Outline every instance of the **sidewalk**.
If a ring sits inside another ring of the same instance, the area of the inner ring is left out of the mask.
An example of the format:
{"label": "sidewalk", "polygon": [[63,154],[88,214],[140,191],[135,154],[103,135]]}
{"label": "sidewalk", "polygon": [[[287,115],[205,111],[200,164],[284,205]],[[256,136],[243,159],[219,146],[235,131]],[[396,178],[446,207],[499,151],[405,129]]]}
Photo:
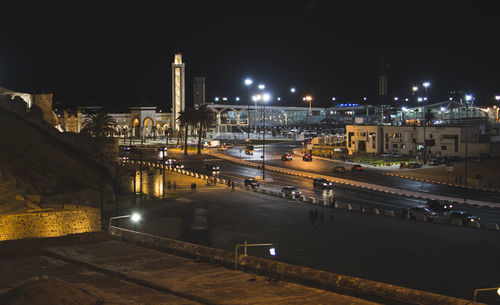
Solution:
{"label": "sidewalk", "polygon": [[[372,302],[323,290],[221,267],[117,241],[102,242],[45,248],[46,256],[5,259],[0,261],[1,266],[10,266],[0,270],[0,286],[4,287],[0,292],[7,291],[37,275],[42,274],[49,278],[63,279],[104,301],[103,304],[347,304],[360,305],[377,304]],[[146,300],[139,300],[139,296],[147,296]]]}

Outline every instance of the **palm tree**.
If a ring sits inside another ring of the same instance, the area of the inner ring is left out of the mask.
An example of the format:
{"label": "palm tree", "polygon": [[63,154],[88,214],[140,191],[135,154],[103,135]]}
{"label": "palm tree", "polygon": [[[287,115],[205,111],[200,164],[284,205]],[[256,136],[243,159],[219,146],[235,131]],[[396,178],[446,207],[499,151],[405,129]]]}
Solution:
{"label": "palm tree", "polygon": [[83,124],[83,129],[80,131],[95,137],[100,137],[111,136],[115,133],[114,125],[116,124],[113,118],[107,114],[103,113],[99,113],[95,114],[90,114],[88,118],[87,117]]}
{"label": "palm tree", "polygon": [[208,128],[209,124],[212,123],[212,112],[206,108],[208,107],[204,104],[201,105],[195,109],[195,120],[197,124],[199,129],[198,132],[198,150],[197,154],[201,156],[201,144],[202,140],[203,132],[204,129]]}
{"label": "palm tree", "polygon": [[187,155],[187,143],[188,137],[189,127],[194,125],[196,124],[195,117],[195,110],[192,108],[188,108],[184,111],[179,112],[179,115],[177,119],[179,122],[181,128],[184,128],[184,155]]}
{"label": "palm tree", "polygon": [[434,125],[434,122],[437,117],[435,112],[429,107],[426,109],[425,118],[425,122],[426,126]]}

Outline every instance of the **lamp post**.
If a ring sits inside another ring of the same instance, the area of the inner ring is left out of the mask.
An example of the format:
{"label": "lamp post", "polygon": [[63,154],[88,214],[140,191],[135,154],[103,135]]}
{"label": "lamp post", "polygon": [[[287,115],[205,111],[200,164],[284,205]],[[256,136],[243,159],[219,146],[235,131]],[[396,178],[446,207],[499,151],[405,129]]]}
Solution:
{"label": "lamp post", "polygon": [[[132,219],[131,220],[134,224],[134,230],[137,231],[137,224],[141,219],[142,218],[140,214],[135,212],[134,213],[127,215],[110,217],[108,226],[109,226],[110,229],[112,226],[112,221],[116,219],[128,218]],[[109,228],[108,231],[109,233]]]}
{"label": "lamp post", "polygon": [[426,140],[426,124],[427,126],[426,117],[426,108],[428,97],[428,88],[430,85],[430,83],[428,82],[424,82],[423,85],[425,88],[426,95],[425,95],[423,111],[423,122],[424,144],[424,164],[426,164],[427,160]]}
{"label": "lamp post", "polygon": [[265,246],[270,247],[269,250],[271,256],[275,256],[276,254],[276,250],[273,244],[274,243],[268,243],[250,244],[246,242],[248,241],[245,241],[244,244],[237,244],[235,247],[235,261],[234,259],[235,266],[235,270],[238,269],[238,249],[241,247],[245,248],[244,249],[244,256],[247,256],[247,248],[250,247],[254,247]]}
{"label": "lamp post", "polygon": [[469,134],[468,127],[468,102],[472,100],[472,96],[468,94],[467,94],[465,98],[466,102],[466,111],[465,124],[466,130],[465,141],[466,139],[465,146],[465,156],[464,177],[464,187],[465,185],[464,194],[464,203],[467,203],[468,187],[467,175],[468,165],[468,132]]}
{"label": "lamp post", "polygon": [[308,123],[311,124],[311,118],[312,114],[311,109],[312,100],[313,100],[312,96],[309,95],[309,96],[304,97],[303,100],[307,102],[309,102],[309,110]]}
{"label": "lamp post", "polygon": [[500,105],[500,95],[496,95],[495,98],[496,102],[497,100],[496,114],[495,121],[498,122],[500,121],[499,113]]}
{"label": "lamp post", "polygon": [[476,301],[476,300],[478,292],[483,291],[492,291],[496,290],[497,294],[500,295],[500,287],[495,287],[493,288],[484,288],[474,289],[473,294],[473,301],[475,305]]}
{"label": "lamp post", "polygon": [[262,94],[258,94],[252,97],[252,99],[256,102],[261,101],[262,103],[262,109],[261,107],[262,113],[262,118],[263,116],[262,123],[263,136],[262,149],[262,180],[265,180],[265,128],[265,106],[267,102],[271,99],[270,95],[266,93]]}
{"label": "lamp post", "polygon": [[253,83],[253,80],[249,78],[245,79],[244,83],[247,87],[248,107],[247,113],[248,125],[248,140],[250,140],[250,98],[251,100],[250,93],[250,87]]}

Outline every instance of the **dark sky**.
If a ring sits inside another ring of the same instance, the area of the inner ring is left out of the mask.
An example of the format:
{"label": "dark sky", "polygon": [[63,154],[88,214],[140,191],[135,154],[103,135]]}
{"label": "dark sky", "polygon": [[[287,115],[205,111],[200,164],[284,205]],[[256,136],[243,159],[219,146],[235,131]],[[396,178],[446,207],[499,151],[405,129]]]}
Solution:
{"label": "dark sky", "polygon": [[[409,95],[411,86],[429,80],[432,84],[429,93],[431,99],[445,98],[450,90],[470,90],[478,100],[487,101],[500,92],[500,19],[489,2],[400,1],[185,1],[176,5],[171,1],[161,1],[164,7],[137,1],[126,5],[116,1],[115,5],[87,2],[77,5],[22,7],[5,7],[0,18],[1,41],[0,46],[0,86],[24,92],[54,92],[56,102],[72,105],[106,105],[117,109],[137,105],[171,105],[171,64],[175,50],[180,50],[186,63],[186,104],[193,105],[192,83],[195,76],[206,76],[207,96],[247,97],[247,90],[241,82],[249,75],[257,83],[264,82],[274,96],[281,96],[287,104],[297,103],[306,94],[313,94],[315,106],[329,106],[331,97],[336,96],[339,101],[360,102],[363,95],[374,101],[377,94],[378,59],[382,54],[389,65],[389,96]],[[295,99],[288,93],[291,86],[298,87]]]}

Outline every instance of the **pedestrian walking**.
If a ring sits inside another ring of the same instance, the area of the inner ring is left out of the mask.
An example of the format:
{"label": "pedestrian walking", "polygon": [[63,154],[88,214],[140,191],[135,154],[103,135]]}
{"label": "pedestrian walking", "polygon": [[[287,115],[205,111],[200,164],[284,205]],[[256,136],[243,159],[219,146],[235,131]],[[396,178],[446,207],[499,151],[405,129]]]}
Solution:
{"label": "pedestrian walking", "polygon": [[168,190],[171,190],[171,181],[169,180],[167,184],[168,188]]}
{"label": "pedestrian walking", "polygon": [[310,209],[309,214],[310,221],[313,226],[314,224],[314,213],[312,209]]}
{"label": "pedestrian walking", "polygon": [[193,183],[191,183],[191,192],[195,191],[194,190]]}
{"label": "pedestrian walking", "polygon": [[193,183],[193,189],[195,193],[196,191],[196,183]]}
{"label": "pedestrian walking", "polygon": [[235,184],[233,180],[231,187],[232,185],[232,190],[234,193],[235,188]]}
{"label": "pedestrian walking", "polygon": [[227,186],[230,187],[231,185],[231,181],[229,178],[227,181]]}
{"label": "pedestrian walking", "polygon": [[207,178],[206,183],[207,181],[207,186],[210,186],[210,178]]}
{"label": "pedestrian walking", "polygon": [[176,185],[177,187],[175,180],[173,183],[173,189],[176,190]]}
{"label": "pedestrian walking", "polygon": [[331,221],[332,225],[335,225],[334,217],[334,213],[332,212],[330,212],[330,223]]}

